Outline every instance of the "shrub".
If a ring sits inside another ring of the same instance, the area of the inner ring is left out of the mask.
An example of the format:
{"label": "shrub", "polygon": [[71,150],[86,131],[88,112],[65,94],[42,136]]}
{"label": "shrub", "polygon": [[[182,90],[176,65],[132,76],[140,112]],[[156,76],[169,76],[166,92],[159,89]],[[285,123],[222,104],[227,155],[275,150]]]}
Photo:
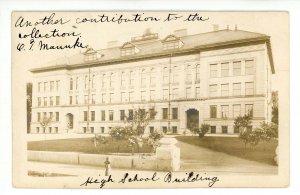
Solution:
{"label": "shrub", "polygon": [[148,145],[150,145],[152,147],[153,151],[154,153],[156,149],[159,145],[159,143],[158,143],[161,138],[163,137],[163,133],[160,131],[155,131],[151,133],[150,134],[147,141]]}
{"label": "shrub", "polygon": [[200,128],[198,128],[198,132],[197,132],[200,138],[204,137],[207,132],[209,131],[210,126],[211,125],[205,123],[201,124]]}

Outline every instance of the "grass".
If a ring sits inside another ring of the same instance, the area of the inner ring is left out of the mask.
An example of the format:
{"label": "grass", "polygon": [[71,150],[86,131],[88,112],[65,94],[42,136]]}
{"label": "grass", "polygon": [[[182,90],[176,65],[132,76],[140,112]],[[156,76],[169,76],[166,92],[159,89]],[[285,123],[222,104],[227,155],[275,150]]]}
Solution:
{"label": "grass", "polygon": [[200,138],[197,136],[176,136],[177,140],[190,144],[210,149],[218,152],[222,152],[227,154],[245,159],[264,163],[272,165],[275,165],[274,158],[275,154],[275,150],[278,144],[278,140],[272,140],[264,146],[264,144],[260,143],[256,146],[251,149],[249,145],[245,150],[244,144],[239,138],[235,137],[206,137]]}
{"label": "grass", "polygon": [[[92,154],[99,154],[122,153],[131,153],[131,149],[128,145],[128,140],[122,140],[116,141],[107,136],[107,143],[101,145],[96,147],[94,145],[94,138],[83,138],[69,139],[53,140],[37,141],[27,142],[27,150],[41,151],[45,151],[68,152],[76,152]],[[152,149],[147,143],[144,143],[142,147],[140,148],[135,147],[135,153],[151,153]]]}

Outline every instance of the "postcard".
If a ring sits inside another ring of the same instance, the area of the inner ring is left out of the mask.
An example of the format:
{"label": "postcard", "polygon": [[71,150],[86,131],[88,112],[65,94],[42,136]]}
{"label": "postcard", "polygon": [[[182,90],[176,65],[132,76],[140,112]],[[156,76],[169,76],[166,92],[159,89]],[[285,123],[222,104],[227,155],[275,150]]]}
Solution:
{"label": "postcard", "polygon": [[78,11],[74,12],[40,11],[14,11],[11,16],[12,46],[13,182],[15,187],[38,188],[191,188],[246,187],[287,187],[289,183],[289,12],[246,12],[160,11],[138,11]]}

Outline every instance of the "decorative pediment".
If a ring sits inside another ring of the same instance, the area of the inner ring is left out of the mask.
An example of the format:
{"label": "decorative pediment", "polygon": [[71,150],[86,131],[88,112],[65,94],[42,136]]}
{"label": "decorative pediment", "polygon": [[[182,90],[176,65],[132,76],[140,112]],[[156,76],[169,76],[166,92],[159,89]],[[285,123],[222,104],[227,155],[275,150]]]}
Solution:
{"label": "decorative pediment", "polygon": [[174,35],[169,35],[164,39],[162,40],[163,48],[163,50],[177,49],[182,47],[183,45],[183,43],[180,38]]}
{"label": "decorative pediment", "polygon": [[132,48],[137,47],[135,45],[130,42],[128,42],[124,43],[121,47],[121,49],[130,48]]}
{"label": "decorative pediment", "polygon": [[163,38],[162,42],[175,41],[180,40],[180,38],[172,34],[170,35],[168,35],[164,40]]}

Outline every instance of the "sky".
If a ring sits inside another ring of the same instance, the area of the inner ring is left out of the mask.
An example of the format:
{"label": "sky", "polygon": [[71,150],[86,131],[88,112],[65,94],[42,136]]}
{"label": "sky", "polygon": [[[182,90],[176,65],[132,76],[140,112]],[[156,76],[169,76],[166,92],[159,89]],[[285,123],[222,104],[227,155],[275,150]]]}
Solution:
{"label": "sky", "polygon": [[[213,31],[213,26],[218,25],[220,30],[228,28],[234,30],[236,25],[238,29],[265,34],[270,36],[276,74],[272,76],[273,82],[272,88],[276,90],[280,72],[284,72],[289,71],[289,57],[288,53],[289,43],[289,33],[288,12],[181,12],[177,12],[178,16],[181,15],[185,18],[190,14],[197,13],[207,20],[205,21],[188,21],[184,22],[180,19],[167,22],[157,22],[149,21],[145,22],[111,23],[85,23],[77,24],[78,19],[88,18],[89,19],[96,18],[100,15],[104,14],[110,17],[117,16],[123,14],[129,18],[134,14],[138,13],[144,17],[149,16],[165,19],[169,12],[162,13],[160,12],[129,12],[125,13],[115,12],[57,12],[53,18],[53,20],[62,18],[63,21],[71,21],[63,25],[39,25],[36,27],[41,33],[46,32],[55,28],[61,32],[70,32],[74,31],[81,34],[80,40],[84,43],[95,49],[101,49],[106,48],[108,41],[118,41],[120,45],[126,41],[130,41],[131,37],[142,35],[146,28],[150,28],[152,32],[157,33],[161,39],[172,33],[178,29],[187,29],[187,34],[195,34]],[[31,76],[29,69],[42,66],[55,59],[66,56],[71,56],[77,53],[84,52],[85,49],[50,51],[39,51],[35,49],[31,51],[18,52],[15,48],[20,41],[30,43],[30,39],[18,39],[18,34],[29,34],[33,27],[14,27],[13,32],[13,63],[22,71],[27,75],[29,81]],[[16,13],[13,18],[13,25],[21,15],[28,21],[34,21],[45,16],[48,16],[52,13],[39,12],[29,14],[27,13]],[[45,40],[51,43],[62,44],[70,43],[74,41],[74,37],[70,38],[52,38]]]}

